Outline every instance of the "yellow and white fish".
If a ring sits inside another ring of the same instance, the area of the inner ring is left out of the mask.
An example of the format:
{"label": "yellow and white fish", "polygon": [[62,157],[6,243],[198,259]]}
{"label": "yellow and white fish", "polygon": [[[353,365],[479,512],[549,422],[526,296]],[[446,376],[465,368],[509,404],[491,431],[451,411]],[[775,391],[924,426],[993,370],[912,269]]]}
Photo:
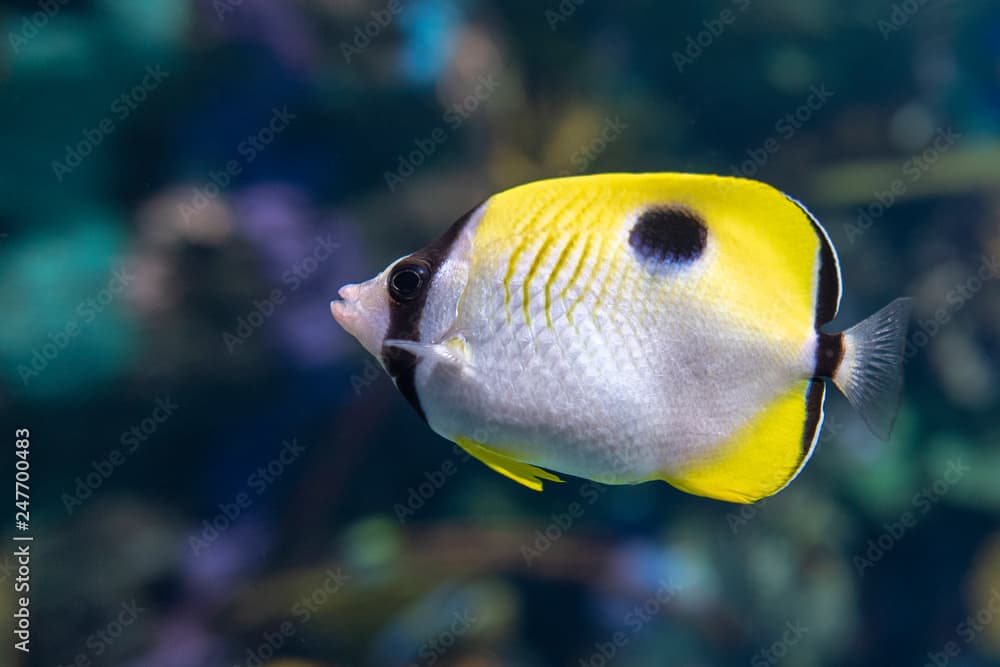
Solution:
{"label": "yellow and white fish", "polygon": [[733,502],[752,502],[780,491],[802,470],[815,448],[823,419],[826,378],[832,380],[880,437],[888,438],[902,385],[903,347],[911,302],[902,298],[842,334],[819,331],[837,314],[842,292],[838,258],[826,232],[801,203],[762,182],[717,176],[666,173],[591,175],[534,182],[497,194],[462,217],[433,244],[397,260],[369,282],[344,286],[330,308],[337,321],[380,361],[399,389],[433,429],[502,474],[539,491],[544,480],[563,481],[541,467],[614,485],[660,479],[690,493]]}

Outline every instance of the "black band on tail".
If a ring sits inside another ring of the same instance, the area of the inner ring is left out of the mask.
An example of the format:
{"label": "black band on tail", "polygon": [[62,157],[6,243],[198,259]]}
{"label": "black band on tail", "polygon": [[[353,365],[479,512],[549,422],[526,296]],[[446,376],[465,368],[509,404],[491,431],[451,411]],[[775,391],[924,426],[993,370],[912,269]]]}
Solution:
{"label": "black band on tail", "polygon": [[844,353],[844,344],[843,333],[829,334],[818,331],[817,336],[816,358],[814,376],[821,378],[833,378],[840,366]]}

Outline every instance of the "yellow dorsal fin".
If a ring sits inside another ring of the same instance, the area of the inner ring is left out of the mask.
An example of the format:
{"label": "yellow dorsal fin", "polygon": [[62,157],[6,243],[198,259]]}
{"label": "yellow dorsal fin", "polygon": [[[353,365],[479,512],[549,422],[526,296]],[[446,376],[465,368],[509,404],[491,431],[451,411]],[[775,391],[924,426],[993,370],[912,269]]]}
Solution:
{"label": "yellow dorsal fin", "polygon": [[516,460],[496,452],[486,446],[469,439],[460,437],[456,439],[457,444],[470,454],[495,471],[535,491],[541,491],[543,487],[542,480],[562,483],[564,481],[554,474],[540,468]]}

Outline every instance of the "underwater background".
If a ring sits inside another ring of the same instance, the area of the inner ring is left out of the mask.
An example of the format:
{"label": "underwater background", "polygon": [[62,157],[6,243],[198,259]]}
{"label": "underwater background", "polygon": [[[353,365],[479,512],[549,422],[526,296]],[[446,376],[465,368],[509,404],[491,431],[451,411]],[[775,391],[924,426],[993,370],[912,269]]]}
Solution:
{"label": "underwater background", "polygon": [[[31,430],[31,653],[15,650],[15,507],[4,506],[0,578],[0,666],[252,667],[420,666],[1000,665],[1000,4],[984,0],[619,2],[588,0],[23,0],[0,7],[0,393],[4,498],[15,481],[15,428]],[[834,329],[850,326],[901,294],[916,298],[900,417],[891,443],[876,442],[839,394],[830,394],[827,423],[813,461],[787,491],[751,507],[685,496],[663,483],[611,488],[575,479],[535,494],[469,459],[424,426],[374,361],[332,320],[328,305],[341,284],[368,278],[394,258],[422,246],[489,194],[536,178],[611,171],[694,171],[759,178],[804,201],[826,226],[844,263],[845,299]]]}

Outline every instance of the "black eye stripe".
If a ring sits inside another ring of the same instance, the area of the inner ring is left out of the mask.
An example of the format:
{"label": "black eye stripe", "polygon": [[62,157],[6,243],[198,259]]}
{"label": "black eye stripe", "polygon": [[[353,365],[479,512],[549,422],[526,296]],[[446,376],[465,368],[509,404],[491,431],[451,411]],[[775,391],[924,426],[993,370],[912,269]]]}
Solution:
{"label": "black eye stripe", "polygon": [[[461,217],[439,238],[423,249],[401,261],[397,267],[412,263],[422,264],[428,270],[421,287],[417,290],[416,297],[408,300],[389,299],[390,320],[386,338],[414,341],[420,341],[420,326],[423,310],[434,275],[448,256],[465,226],[482,205],[480,204]],[[382,348],[382,358],[388,372],[394,379],[399,390],[426,421],[425,415],[416,392],[415,373],[418,360],[413,354],[393,347]],[[391,289],[393,270],[390,274],[387,287]]]}

